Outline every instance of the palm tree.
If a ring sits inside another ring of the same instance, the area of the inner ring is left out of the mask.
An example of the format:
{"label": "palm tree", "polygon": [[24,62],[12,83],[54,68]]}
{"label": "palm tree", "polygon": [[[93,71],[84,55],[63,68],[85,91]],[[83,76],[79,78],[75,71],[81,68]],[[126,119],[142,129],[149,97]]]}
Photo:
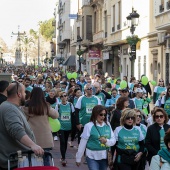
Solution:
{"label": "palm tree", "polygon": [[21,45],[23,50],[25,54],[26,60],[26,66],[27,64],[27,59],[28,53],[28,49],[32,47],[31,46],[34,44],[34,40],[32,38],[28,38],[26,35],[26,37],[22,37],[21,40],[22,44]]}

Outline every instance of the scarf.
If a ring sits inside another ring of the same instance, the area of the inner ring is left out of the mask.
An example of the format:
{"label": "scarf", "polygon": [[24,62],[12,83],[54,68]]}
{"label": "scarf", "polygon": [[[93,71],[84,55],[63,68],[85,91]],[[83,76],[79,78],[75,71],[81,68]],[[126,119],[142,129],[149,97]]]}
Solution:
{"label": "scarf", "polygon": [[170,152],[167,150],[169,149],[163,148],[158,152],[159,157],[160,156],[165,160],[170,163]]}
{"label": "scarf", "polygon": [[50,98],[48,95],[46,98],[46,102],[50,103],[51,105],[55,103],[56,103],[56,98],[54,97],[55,98]]}

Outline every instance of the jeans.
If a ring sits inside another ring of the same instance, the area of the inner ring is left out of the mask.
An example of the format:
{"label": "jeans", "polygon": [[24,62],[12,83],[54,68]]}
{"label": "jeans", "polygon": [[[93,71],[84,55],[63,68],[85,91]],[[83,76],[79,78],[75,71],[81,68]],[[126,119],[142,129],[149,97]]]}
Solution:
{"label": "jeans", "polygon": [[[44,166],[50,166],[51,158],[49,155],[43,155]],[[50,152],[51,148],[45,148],[44,151]]]}
{"label": "jeans", "polygon": [[107,170],[108,165],[107,160],[108,159],[96,160],[92,159],[88,157],[86,157],[86,159],[89,170]]}

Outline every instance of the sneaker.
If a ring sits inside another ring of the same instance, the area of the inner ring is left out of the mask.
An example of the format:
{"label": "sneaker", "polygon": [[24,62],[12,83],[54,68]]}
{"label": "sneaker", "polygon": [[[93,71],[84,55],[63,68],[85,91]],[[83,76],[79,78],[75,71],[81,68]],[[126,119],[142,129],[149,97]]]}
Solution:
{"label": "sneaker", "polygon": [[67,143],[71,146],[69,147],[73,147],[73,145],[71,141]]}
{"label": "sneaker", "polygon": [[58,137],[56,136],[54,136],[54,141],[58,141]]}
{"label": "sneaker", "polygon": [[60,161],[62,165],[62,166],[66,166],[67,162],[66,160],[61,158]]}

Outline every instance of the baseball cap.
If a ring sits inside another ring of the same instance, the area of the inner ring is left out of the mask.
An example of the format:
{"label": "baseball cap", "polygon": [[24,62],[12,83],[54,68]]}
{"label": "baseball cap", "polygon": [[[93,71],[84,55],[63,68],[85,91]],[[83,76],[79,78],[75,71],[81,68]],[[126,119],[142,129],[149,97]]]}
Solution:
{"label": "baseball cap", "polygon": [[139,88],[138,87],[135,91],[135,93],[143,93],[143,90]]}

